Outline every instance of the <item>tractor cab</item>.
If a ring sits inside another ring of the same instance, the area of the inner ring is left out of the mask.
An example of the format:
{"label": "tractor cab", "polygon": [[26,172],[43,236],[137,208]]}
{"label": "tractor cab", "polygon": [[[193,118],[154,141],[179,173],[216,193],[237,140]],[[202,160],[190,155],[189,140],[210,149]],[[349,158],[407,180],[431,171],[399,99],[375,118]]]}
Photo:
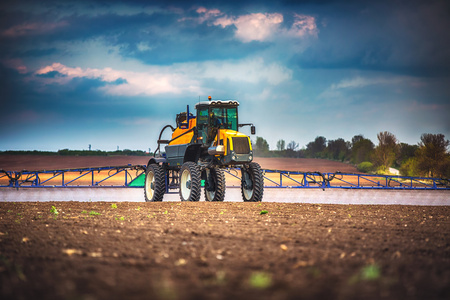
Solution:
{"label": "tractor cab", "polygon": [[[220,130],[238,131],[238,112],[237,108],[239,104],[237,101],[226,101],[216,100],[218,101],[201,102],[196,105],[197,113],[197,121],[198,139],[204,145],[210,146],[217,136]],[[223,146],[223,141],[218,140],[218,144]]]}
{"label": "tractor cab", "polygon": [[252,134],[256,134],[253,124],[239,124],[238,111],[239,102],[232,100],[211,100],[198,103],[195,107],[197,111],[196,121],[197,133],[197,143],[208,149],[208,154],[216,158],[219,164],[224,165],[234,165],[244,163],[252,162],[253,155],[250,138],[246,135],[238,131],[240,127],[250,125]]}

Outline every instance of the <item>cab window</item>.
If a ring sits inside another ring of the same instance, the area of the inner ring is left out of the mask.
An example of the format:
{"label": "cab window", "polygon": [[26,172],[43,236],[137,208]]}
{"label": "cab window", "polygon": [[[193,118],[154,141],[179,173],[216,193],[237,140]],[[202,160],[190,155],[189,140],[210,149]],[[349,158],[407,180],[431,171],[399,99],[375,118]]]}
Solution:
{"label": "cab window", "polygon": [[203,138],[203,141],[206,141],[207,134],[208,116],[208,108],[206,107],[204,108],[202,108],[198,109],[197,114],[197,126],[199,134],[199,136]]}
{"label": "cab window", "polygon": [[[237,131],[237,108],[212,108],[210,109],[210,121],[211,125],[216,125],[216,126],[221,128],[222,129],[229,129]],[[211,118],[215,118],[213,121]]]}

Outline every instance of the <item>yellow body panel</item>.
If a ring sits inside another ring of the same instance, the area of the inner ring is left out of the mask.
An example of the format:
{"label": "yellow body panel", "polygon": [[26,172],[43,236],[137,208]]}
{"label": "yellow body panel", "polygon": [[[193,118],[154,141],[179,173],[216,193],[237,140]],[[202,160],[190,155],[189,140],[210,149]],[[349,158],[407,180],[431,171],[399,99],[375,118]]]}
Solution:
{"label": "yellow body panel", "polygon": [[192,131],[186,134],[183,133],[185,133],[191,129],[196,126],[196,120],[197,119],[193,118],[189,120],[189,128],[185,129],[181,129],[177,127],[175,130],[172,134],[172,141],[168,144],[171,145],[175,145],[186,144],[190,143],[193,137],[194,133],[194,131]]}
{"label": "yellow body panel", "polygon": [[[246,137],[248,140],[250,146],[250,150],[252,150],[252,147],[250,139],[247,135],[234,130],[224,129],[218,129],[218,135],[214,140],[211,146],[218,146],[219,144],[224,146],[225,150],[225,155],[227,155],[228,149],[233,150],[233,146],[232,139],[234,137]],[[195,131],[187,132],[191,129],[196,126],[196,119],[194,118],[189,120],[189,128],[185,129],[181,129],[178,126],[172,134],[172,140],[168,145],[178,145],[191,143]]]}
{"label": "yellow body panel", "polygon": [[[251,143],[250,138],[246,135],[237,131],[225,129],[221,129],[219,132],[219,141],[223,140],[223,144],[225,149],[225,155],[227,155],[228,147],[228,143],[230,146],[229,148],[231,152],[233,149],[233,143],[231,142],[231,138],[236,137],[245,137],[249,140],[250,150],[252,150],[252,146]],[[213,145],[217,146],[217,137],[216,139],[213,144]]]}

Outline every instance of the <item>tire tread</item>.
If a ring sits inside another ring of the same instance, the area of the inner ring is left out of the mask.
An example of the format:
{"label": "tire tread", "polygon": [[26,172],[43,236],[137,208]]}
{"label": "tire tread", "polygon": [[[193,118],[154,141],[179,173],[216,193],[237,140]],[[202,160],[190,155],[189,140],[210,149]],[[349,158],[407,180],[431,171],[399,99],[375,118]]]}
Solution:
{"label": "tire tread", "polygon": [[251,198],[247,200],[244,194],[244,184],[245,183],[241,182],[241,192],[244,202],[261,202],[263,197],[264,187],[264,179],[261,168],[259,164],[254,162],[251,162],[248,166],[248,171],[253,181],[253,193]]}
{"label": "tire tread", "polygon": [[155,186],[153,196],[153,198],[148,200],[146,188],[144,186],[144,197],[146,202],[161,202],[163,199],[165,192],[166,187],[165,186],[165,175],[164,170],[160,165],[156,164],[151,164],[146,167],[148,168],[147,169],[145,175],[147,179],[147,175],[151,170],[154,174],[155,180]]}

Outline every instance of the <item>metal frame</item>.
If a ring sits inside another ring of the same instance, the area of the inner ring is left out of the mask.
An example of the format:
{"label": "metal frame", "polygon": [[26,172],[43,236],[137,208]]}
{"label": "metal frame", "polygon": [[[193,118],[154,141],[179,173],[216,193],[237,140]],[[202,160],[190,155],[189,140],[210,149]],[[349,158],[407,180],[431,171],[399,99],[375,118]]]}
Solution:
{"label": "metal frame", "polygon": [[[265,188],[312,188],[325,189],[330,188],[353,189],[373,189],[396,190],[450,190],[450,179],[419,177],[342,173],[338,172],[332,173],[289,171],[263,169]],[[112,187],[141,188],[141,185],[132,185],[141,175],[145,174],[146,165],[128,165],[122,166],[72,169],[32,171],[23,170],[19,172],[0,170],[0,182],[7,178],[8,184],[0,186],[1,187],[28,188],[45,187]],[[166,193],[171,189],[177,189],[178,183],[178,172],[170,171],[166,177]],[[100,185],[117,176],[124,173],[124,180],[123,184]],[[231,172],[237,168],[228,168],[223,170],[231,176],[240,180],[240,177]],[[103,171],[109,172],[96,181],[95,172],[99,173]],[[91,176],[89,184],[79,184],[87,176]],[[60,179],[58,184],[49,184],[56,179]],[[68,173],[72,173],[72,179],[66,179]],[[46,177],[45,181],[41,177]],[[42,176],[46,174],[51,176]]]}
{"label": "metal frame", "polygon": [[[140,176],[145,173],[146,167],[145,165],[130,165],[124,166],[114,166],[104,167],[84,168],[52,170],[29,171],[25,170],[19,172],[0,170],[0,180],[8,178],[9,182],[7,185],[0,185],[0,187],[28,188],[45,187],[58,187],[62,188],[69,187],[108,187],[101,184],[112,178],[116,177],[120,174],[124,174],[124,179],[123,184],[119,185],[116,183],[108,186],[115,187],[141,187],[139,186],[133,186],[133,182]],[[82,178],[84,178],[89,175],[90,175],[89,185],[85,183],[79,184]],[[95,175],[105,171],[109,172],[96,181]],[[76,177],[69,180],[66,179],[68,173],[69,173]],[[55,184],[49,182],[55,180],[55,179],[59,181]],[[136,174],[132,174],[133,170]],[[49,177],[44,175],[51,175]]]}
{"label": "metal frame", "polygon": [[[336,173],[306,172],[299,172],[276,170],[263,170],[264,178],[273,185],[266,185],[265,188],[316,188],[323,189],[330,188],[353,189],[374,189],[397,190],[450,190],[450,180],[441,178],[417,177],[390,175],[360,174],[335,172]],[[269,178],[267,174],[279,174],[279,181]]]}

